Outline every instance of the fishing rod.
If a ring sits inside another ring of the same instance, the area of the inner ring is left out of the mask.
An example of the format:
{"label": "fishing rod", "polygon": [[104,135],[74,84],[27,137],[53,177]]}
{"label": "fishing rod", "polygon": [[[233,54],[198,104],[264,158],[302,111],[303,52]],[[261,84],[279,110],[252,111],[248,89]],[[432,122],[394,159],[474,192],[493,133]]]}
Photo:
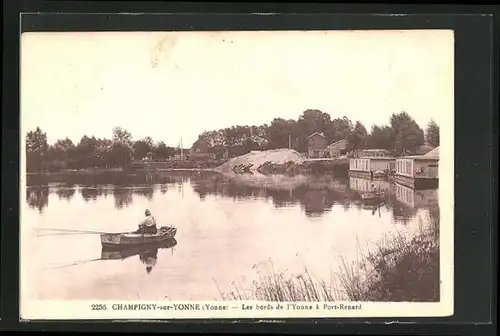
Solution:
{"label": "fishing rod", "polygon": [[61,265],[53,267],[52,269],[56,269],[69,267],[90,262],[104,260],[100,258],[95,258],[97,259],[92,259],[76,261],[72,263],[68,264]]}
{"label": "fishing rod", "polygon": [[35,230],[46,231],[57,231],[63,233],[70,233],[89,234],[114,234],[112,233],[99,231],[87,230],[67,229],[45,229],[39,228]]}

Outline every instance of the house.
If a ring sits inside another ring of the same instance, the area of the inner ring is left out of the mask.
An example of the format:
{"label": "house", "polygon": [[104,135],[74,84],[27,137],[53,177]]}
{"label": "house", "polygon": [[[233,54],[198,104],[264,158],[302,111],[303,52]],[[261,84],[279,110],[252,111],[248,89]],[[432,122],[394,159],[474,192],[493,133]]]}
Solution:
{"label": "house", "polygon": [[380,171],[389,172],[395,170],[396,161],[395,157],[392,156],[388,150],[382,149],[367,149],[365,150],[360,150],[355,152],[352,158],[349,159],[349,170],[352,172],[358,172],[364,174],[370,174],[373,172]]}
{"label": "house", "polygon": [[337,157],[341,155],[345,155],[347,150],[348,141],[346,139],[342,139],[331,144],[327,146],[327,151],[330,157]]}
{"label": "house", "polygon": [[211,147],[210,143],[207,141],[203,139],[199,138],[192,146],[189,151],[189,155],[188,153],[189,160],[204,160],[215,159],[215,154],[210,151]]}
{"label": "house", "polygon": [[323,133],[321,133],[315,132],[308,137],[308,157],[313,158],[324,158],[327,153],[327,142],[326,138]]}
{"label": "house", "polygon": [[397,159],[396,162],[396,181],[401,184],[411,188],[419,188],[432,187],[437,188],[439,177],[439,148],[438,146],[424,155],[405,156]]}

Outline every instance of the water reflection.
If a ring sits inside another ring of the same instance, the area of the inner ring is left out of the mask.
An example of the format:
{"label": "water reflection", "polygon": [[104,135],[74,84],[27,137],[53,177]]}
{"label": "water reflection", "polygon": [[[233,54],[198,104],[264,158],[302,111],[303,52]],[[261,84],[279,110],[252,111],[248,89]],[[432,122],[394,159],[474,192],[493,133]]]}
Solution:
{"label": "water reflection", "polygon": [[[151,201],[156,193],[166,194],[170,189],[182,196],[185,188],[191,188],[203,202],[208,196],[222,196],[236,200],[254,199],[271,200],[275,208],[284,208],[298,204],[308,217],[319,217],[330,211],[338,203],[346,212],[352,207],[362,210],[370,211],[373,215],[380,215],[381,210],[392,210],[394,218],[403,221],[413,218],[418,209],[438,206],[438,189],[418,190],[384,180],[350,177],[348,181],[335,179],[331,175],[313,176],[299,176],[295,177],[254,175],[247,177],[233,177],[211,172],[182,173],[178,172],[160,172],[153,176],[153,181],[161,181],[161,184],[144,184],[142,174],[120,174],[109,181],[104,182],[104,177],[94,173],[93,178],[81,174],[44,177],[30,180],[34,184],[27,188],[27,203],[41,212],[48,205],[50,192],[54,192],[60,199],[71,200],[77,189],[85,202],[94,201],[102,197],[113,196],[115,207],[121,209],[130,206],[134,200],[134,195],[141,196]],[[371,198],[363,196],[375,190],[379,196]],[[35,183],[46,183],[39,186]]]}
{"label": "water reflection", "polygon": [[[227,285],[236,282],[249,289],[255,274],[253,266],[270,258],[277,271],[292,274],[300,274],[306,266],[319,279],[332,283],[340,281],[334,273],[341,266],[339,257],[345,258],[346,262],[354,262],[362,253],[378,247],[378,242],[386,242],[394,233],[401,232],[415,235],[421,224],[439,224],[438,190],[413,190],[382,180],[358,179],[336,180],[331,175],[286,177],[253,175],[242,177],[226,176],[214,173],[162,173],[154,176],[155,184],[144,183],[144,178],[125,175],[109,180],[85,178],[78,174],[72,179],[69,174],[51,179],[47,177],[31,184],[26,193],[26,201],[34,209],[27,212],[27,221],[40,229],[58,228],[104,232],[120,232],[135,229],[146,207],[151,209],[161,225],[173,225],[180,228],[177,238],[181,243],[171,258],[171,250],[177,244],[136,249],[117,250],[103,249],[97,236],[84,234],[40,236],[34,233],[25,244],[30,254],[27,280],[32,278],[33,294],[41,299],[120,299],[138,294],[143,299],[172,298],[186,300],[194,297],[205,300],[217,299],[220,294],[213,280],[225,291]],[[374,188],[385,191],[382,197],[371,200],[363,196]],[[75,265],[75,260],[91,260],[63,270],[54,269],[54,265]],[[43,215],[37,213],[48,206]]]}
{"label": "water reflection", "polygon": [[173,238],[159,243],[154,244],[150,244],[143,246],[136,246],[124,249],[119,249],[119,250],[107,248],[102,248],[101,255],[101,260],[122,260],[138,255],[141,263],[145,265],[145,269],[148,274],[152,271],[158,260],[158,250],[163,249],[172,249],[173,254],[173,248],[177,245],[177,241]]}
{"label": "water reflection", "polygon": [[39,186],[31,187],[27,188],[26,193],[26,201],[30,208],[38,209],[39,213],[43,212],[43,209],[48,206],[49,190],[49,185],[41,185]]}
{"label": "water reflection", "polygon": [[69,201],[74,196],[75,192],[76,191],[74,186],[73,185],[69,185],[65,187],[60,187],[56,189],[56,193],[59,198],[59,199],[63,199]]}
{"label": "water reflection", "polygon": [[80,189],[80,193],[82,197],[85,201],[96,200],[97,200],[97,198],[102,196],[106,194],[107,196],[107,192],[105,188],[101,186],[96,186],[98,187],[81,187]]}

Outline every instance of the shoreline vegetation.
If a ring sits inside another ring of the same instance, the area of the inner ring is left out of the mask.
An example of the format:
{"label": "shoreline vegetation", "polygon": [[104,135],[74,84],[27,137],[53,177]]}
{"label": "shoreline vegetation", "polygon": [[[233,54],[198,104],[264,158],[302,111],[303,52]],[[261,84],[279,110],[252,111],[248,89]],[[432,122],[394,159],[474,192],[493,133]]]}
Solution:
{"label": "shoreline vegetation", "polygon": [[[143,166],[161,165],[160,169],[214,169],[231,159],[247,155],[254,151],[291,150],[306,157],[309,149],[309,136],[315,133],[322,133],[328,145],[340,140],[347,140],[346,153],[362,149],[385,149],[396,155],[410,154],[426,143],[434,147],[439,146],[439,126],[431,119],[424,131],[406,111],[392,114],[387,125],[373,125],[368,132],[361,121],[353,122],[346,117],[332,119],[331,115],[316,109],[307,109],[296,120],[290,119],[274,118],[270,123],[257,126],[239,125],[217,130],[202,132],[189,148],[183,148],[181,139],[178,145],[170,146],[161,141],[155,141],[150,137],[135,140],[129,131],[120,127],[113,127],[110,139],[84,135],[77,143],[68,138],[59,139],[50,145],[47,140],[47,134],[39,127],[26,133],[26,171],[30,173],[35,172],[57,172],[69,170],[98,169],[105,171],[116,168],[133,169]],[[299,161],[296,167],[265,167],[266,169],[290,172],[319,168],[329,166],[327,161],[301,165]],[[286,162],[273,162],[282,164]]]}
{"label": "shoreline vegetation", "polygon": [[307,174],[319,174],[332,173],[336,176],[346,177],[348,175],[349,167],[349,163],[347,157],[321,161],[308,161],[300,163],[290,161],[282,164],[270,163],[266,163],[259,167],[259,172],[270,175],[279,174],[291,176]]}
{"label": "shoreline vegetation", "polygon": [[229,291],[222,291],[217,283],[221,300],[298,301],[308,302],[327,301],[388,302],[438,302],[440,297],[439,246],[439,209],[430,209],[429,226],[422,228],[413,236],[407,233],[398,233],[382,240],[373,248],[366,252],[359,247],[360,262],[348,262],[344,257],[340,256],[340,264],[336,282],[332,274],[329,282],[315,277],[309,269],[305,268],[303,273],[290,275],[275,270],[271,260],[255,266],[258,277],[252,283],[251,287],[245,288],[233,282]]}

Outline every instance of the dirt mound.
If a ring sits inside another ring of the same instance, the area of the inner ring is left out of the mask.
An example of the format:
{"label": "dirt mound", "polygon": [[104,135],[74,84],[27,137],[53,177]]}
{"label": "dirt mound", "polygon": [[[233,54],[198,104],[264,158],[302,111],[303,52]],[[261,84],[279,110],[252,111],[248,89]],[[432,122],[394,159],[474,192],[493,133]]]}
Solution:
{"label": "dirt mound", "polygon": [[222,165],[216,168],[217,171],[224,173],[228,173],[233,172],[234,167],[246,167],[251,171],[257,171],[257,169],[265,163],[280,164],[289,162],[300,163],[304,162],[306,158],[301,154],[294,150],[290,149],[274,149],[276,150],[258,151],[253,151],[247,154],[237,157],[231,159]]}

